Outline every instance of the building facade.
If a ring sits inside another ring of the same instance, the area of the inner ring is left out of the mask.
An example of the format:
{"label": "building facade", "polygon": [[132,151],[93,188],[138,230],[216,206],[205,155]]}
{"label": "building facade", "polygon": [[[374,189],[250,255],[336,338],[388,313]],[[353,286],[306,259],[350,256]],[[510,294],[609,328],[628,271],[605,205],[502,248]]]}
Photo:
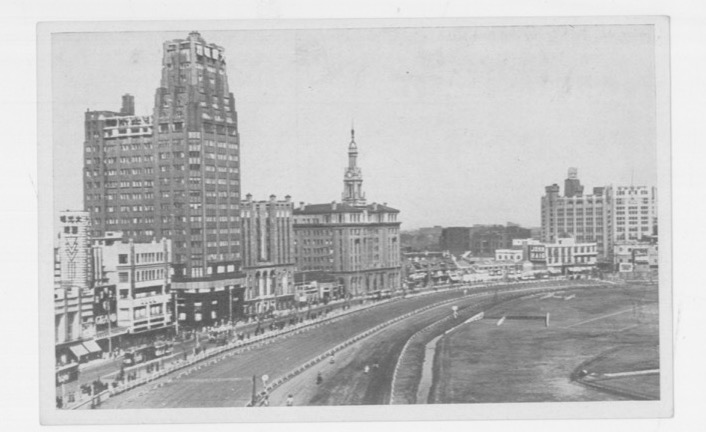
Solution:
{"label": "building facade", "polygon": [[536,267],[546,266],[546,246],[540,241],[533,239],[515,239],[513,242],[513,249],[518,249],[522,251],[523,259],[532,263]]}
{"label": "building facade", "polygon": [[469,227],[447,227],[442,229],[441,235],[439,241],[441,250],[448,251],[455,255],[459,255],[469,250],[470,250],[470,234],[471,232]]}
{"label": "building facade", "polygon": [[103,237],[93,241],[94,279],[108,286],[115,286],[116,300],[115,309],[109,315],[115,314],[115,327],[109,330],[116,335],[128,334],[140,336],[152,331],[173,329],[174,325],[173,313],[174,303],[170,289],[171,240],[164,238],[147,243],[138,243],[131,240],[124,240],[121,234],[113,235],[109,232]]}
{"label": "building facade", "polygon": [[614,188],[613,213],[614,220],[612,236],[616,244],[628,241],[638,241],[656,234],[657,226],[657,191],[656,187],[636,186],[619,186]]}
{"label": "building facade", "polygon": [[505,261],[520,262],[524,260],[524,255],[522,250],[512,249],[497,249],[495,252],[495,260],[500,261]]}
{"label": "building facade", "polygon": [[640,239],[657,233],[657,192],[655,187],[635,186],[615,186],[595,187],[592,195],[584,195],[575,167],[570,169],[565,184],[565,193],[561,196],[559,186],[554,184],[545,188],[545,194],[541,200],[542,240],[546,242],[554,242],[562,236],[573,236],[577,242],[596,242],[599,262],[612,264],[615,242]]}
{"label": "building facade", "polygon": [[242,284],[240,245],[240,147],[234,96],[229,92],[224,48],[207,42],[195,31],[186,38],[164,42],[160,87],[156,91],[153,116],[135,116],[132,96],[125,95],[121,111],[88,111],[85,120],[84,171],[84,203],[94,220],[93,234],[99,238],[107,231],[119,231],[137,243],[170,238],[173,273],[172,288],[177,292],[180,323],[192,327],[211,325],[229,318],[234,293]]}
{"label": "building facade", "polygon": [[94,314],[94,294],[91,281],[91,255],[90,240],[91,222],[88,211],[62,211],[59,215],[59,233],[55,267],[57,282],[54,286],[55,332],[55,341],[57,361],[61,364],[86,361],[102,353],[95,343],[96,332]]}
{"label": "building facade", "polygon": [[309,305],[339,299],[345,297],[345,290],[336,277],[327,272],[315,271],[295,272],[295,300],[299,308]]}
{"label": "building facade", "polygon": [[294,306],[294,275],[295,267],[293,213],[293,205],[289,196],[283,201],[278,201],[275,195],[271,195],[269,201],[255,201],[249,193],[241,204],[243,269],[245,275],[243,315],[249,317],[277,310],[289,309]]}
{"label": "building facade", "polygon": [[560,238],[555,242],[545,244],[547,264],[547,268],[553,269],[557,272],[566,273],[578,272],[592,269],[597,263],[597,243],[591,243],[577,242],[574,238],[569,237],[565,238]]}
{"label": "building facade", "polygon": [[530,230],[509,222],[505,225],[475,225],[471,227],[454,227],[444,228],[442,232],[441,241],[442,250],[447,250],[455,255],[460,255],[469,250],[474,257],[494,258],[496,250],[501,249],[508,249],[512,248],[513,240],[531,238]]}
{"label": "building facade", "polygon": [[616,269],[620,267],[620,264],[631,264],[635,270],[653,270],[659,268],[658,244],[633,240],[631,241],[625,241],[617,242],[615,246],[614,261]]}
{"label": "building facade", "polygon": [[577,242],[593,242],[597,243],[598,260],[604,262],[609,261],[612,250],[612,214],[613,196],[611,187],[595,187],[592,194],[585,196],[575,168],[570,168],[568,177],[564,186],[569,186],[564,195],[560,195],[560,187],[555,184],[545,188],[546,193],[541,201],[542,241],[546,243],[553,243],[563,236],[573,236]]}
{"label": "building facade", "polygon": [[296,238],[295,252],[298,271],[310,271],[314,270],[328,272],[335,276],[347,295],[363,295],[385,291],[395,291],[401,288],[400,222],[398,220],[399,211],[384,204],[373,203],[368,205],[362,190],[362,173],[357,164],[358,150],[353,131],[351,131],[351,140],[348,150],[348,165],[344,173],[344,190],[341,203],[313,204],[302,204],[294,210],[294,230]]}

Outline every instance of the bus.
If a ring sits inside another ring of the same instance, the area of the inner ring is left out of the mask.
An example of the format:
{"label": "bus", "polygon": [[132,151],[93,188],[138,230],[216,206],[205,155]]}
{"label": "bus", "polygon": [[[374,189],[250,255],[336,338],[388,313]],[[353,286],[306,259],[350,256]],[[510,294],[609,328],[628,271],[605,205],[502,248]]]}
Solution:
{"label": "bus", "polygon": [[173,344],[170,342],[160,342],[155,343],[154,345],[145,345],[129,349],[125,353],[123,360],[123,364],[126,366],[131,366],[169,355],[173,353]]}
{"label": "bus", "polygon": [[157,358],[167,356],[172,354],[173,352],[173,343],[169,342],[158,342],[154,344],[155,350],[155,358]]}
{"label": "bus", "polygon": [[79,376],[79,370],[78,363],[72,363],[56,367],[56,386],[69,383],[77,380]]}
{"label": "bus", "polygon": [[144,345],[142,346],[136,347],[128,349],[124,354],[123,363],[126,366],[131,366],[151,360],[156,358],[155,353],[155,345]]}

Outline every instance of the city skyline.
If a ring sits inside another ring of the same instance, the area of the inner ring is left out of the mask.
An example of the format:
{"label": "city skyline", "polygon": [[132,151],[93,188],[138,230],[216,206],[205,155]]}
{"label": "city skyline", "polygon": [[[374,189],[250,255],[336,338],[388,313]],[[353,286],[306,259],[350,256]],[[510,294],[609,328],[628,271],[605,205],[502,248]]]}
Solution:
{"label": "city skyline", "polygon": [[[654,66],[651,31],[647,26],[467,28],[407,29],[208,31],[203,36],[225,47],[242,139],[242,194],[292,196],[293,202],[326,202],[339,197],[350,126],[354,121],[368,202],[389,202],[402,211],[403,230],[425,226],[515,222],[527,226],[539,226],[539,200],[546,185],[563,181],[568,166],[578,166],[581,180],[588,188],[610,184],[656,185]],[[118,109],[122,93],[134,94],[137,115],[151,115],[163,41],[181,35],[181,32],[99,33],[88,39],[65,33],[54,37],[55,210],[81,208],[82,120],[84,109]],[[91,64],[75,70],[73,52]],[[417,48],[401,51],[391,49],[406,41]]]}

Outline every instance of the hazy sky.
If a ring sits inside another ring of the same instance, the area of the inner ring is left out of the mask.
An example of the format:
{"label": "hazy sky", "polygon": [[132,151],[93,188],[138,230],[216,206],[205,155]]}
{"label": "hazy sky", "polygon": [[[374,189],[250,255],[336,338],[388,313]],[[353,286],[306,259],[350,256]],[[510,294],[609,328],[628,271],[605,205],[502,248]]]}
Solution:
{"label": "hazy sky", "polygon": [[[225,48],[230,89],[235,95],[241,138],[242,194],[251,193],[258,199],[291,194],[295,202],[328,202],[340,199],[351,124],[354,120],[367,199],[400,209],[404,230],[425,226],[516,222],[529,226],[540,226],[540,199],[547,184],[563,183],[568,167],[575,166],[586,189],[609,184],[657,185],[655,126],[655,53],[652,26],[549,26],[203,31],[202,37]],[[133,32],[54,35],[52,49],[55,203],[57,209],[82,208],[82,167],[83,121],[85,109],[119,111],[121,94],[135,94],[137,114],[150,115],[160,76],[162,41],[187,37],[187,32]]]}

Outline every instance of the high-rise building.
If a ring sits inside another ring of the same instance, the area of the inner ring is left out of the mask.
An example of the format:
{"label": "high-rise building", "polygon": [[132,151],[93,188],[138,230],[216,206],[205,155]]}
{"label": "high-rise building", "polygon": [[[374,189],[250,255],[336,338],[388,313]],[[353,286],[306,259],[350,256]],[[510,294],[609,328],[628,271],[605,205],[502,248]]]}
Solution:
{"label": "high-rise building", "polygon": [[92,111],[86,112],[84,202],[94,221],[94,235],[99,238],[107,231],[119,231],[137,243],[168,238],[172,243],[172,287],[179,295],[179,307],[187,312],[177,314],[187,326],[211,325],[231,318],[233,290],[242,284],[240,246],[240,210],[239,138],[234,98],[228,87],[224,48],[207,42],[195,31],[186,38],[164,42],[161,81],[156,93],[153,116],[134,116],[134,99],[128,95],[124,96],[121,112]]}
{"label": "high-rise building", "polygon": [[244,316],[249,317],[277,310],[288,309],[294,306],[294,282],[295,260],[294,254],[293,205],[290,197],[286,196],[284,201],[278,201],[275,195],[271,195],[269,201],[255,201],[249,193],[241,204],[241,209],[243,248],[243,270],[245,274],[244,305]]}
{"label": "high-rise building", "polygon": [[556,184],[545,187],[546,194],[541,198],[542,242],[553,243],[566,236],[573,237],[577,243],[597,243],[597,261],[611,264],[614,243],[629,240],[637,240],[656,233],[657,225],[657,195],[656,188],[643,186],[609,186],[593,188],[593,195],[584,195],[575,168],[570,168],[568,177],[565,182],[565,195],[560,195],[560,187]]}
{"label": "high-rise building", "polygon": [[384,204],[373,203],[367,204],[362,188],[362,173],[357,164],[358,150],[353,131],[351,131],[351,141],[348,148],[349,163],[344,173],[344,189],[341,203],[334,202],[323,204],[302,204],[294,210],[294,230],[296,238],[295,246],[297,267],[298,271],[323,271],[332,274],[344,288],[346,294],[358,295],[400,290],[401,278],[401,264],[399,232],[400,223],[397,219],[399,211]]}
{"label": "high-rise building", "polygon": [[636,241],[641,240],[645,237],[649,237],[656,235],[657,223],[657,189],[654,187],[638,186],[618,186],[614,188],[613,212],[614,222],[612,225],[613,229],[613,238],[615,242]]}

